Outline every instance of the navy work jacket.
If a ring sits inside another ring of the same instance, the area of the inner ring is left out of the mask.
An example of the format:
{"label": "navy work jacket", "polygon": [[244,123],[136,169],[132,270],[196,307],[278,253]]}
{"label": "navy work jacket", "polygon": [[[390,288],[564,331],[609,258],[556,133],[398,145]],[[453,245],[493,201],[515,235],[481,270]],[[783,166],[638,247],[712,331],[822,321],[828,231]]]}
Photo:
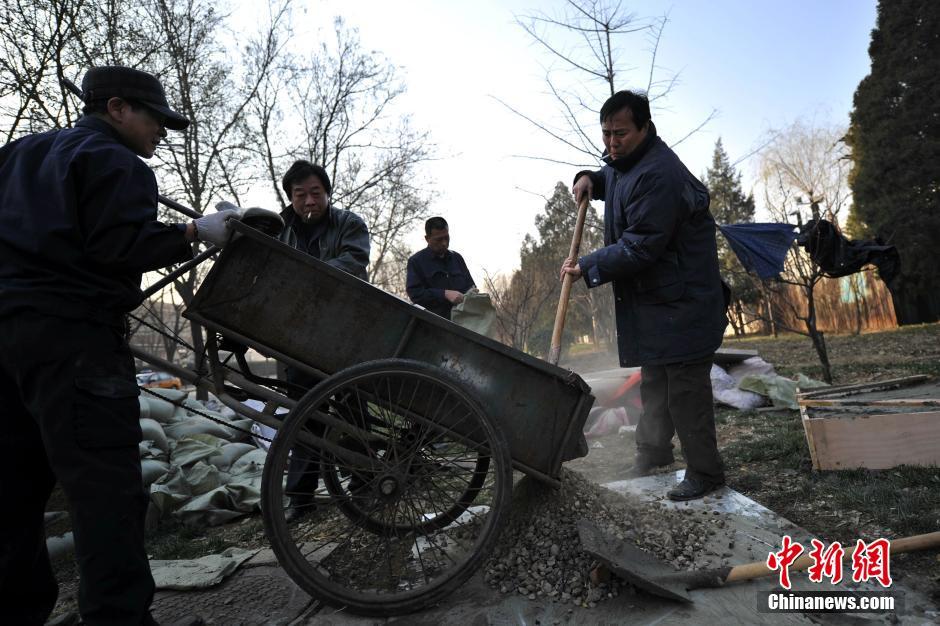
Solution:
{"label": "navy work jacket", "polygon": [[442,317],[449,319],[453,305],[444,297],[444,290],[452,290],[465,293],[475,285],[464,260],[459,253],[449,250],[441,257],[435,256],[429,248],[424,248],[410,257],[407,264],[406,292],[413,302]]}
{"label": "navy work jacket", "polygon": [[605,201],[605,247],[581,257],[578,262],[589,289],[613,281],[620,362],[622,366],[673,364],[708,357],[720,346],[727,323],[717,255],[715,222],[709,211],[709,195],[706,187],[689,172],[676,155],[656,134],[655,126],[650,122],[647,137],[629,156],[609,161],[600,171],[578,173],[591,176],[594,198]]}
{"label": "navy work jacket", "polygon": [[157,222],[157,184],[152,170],[131,150],[122,144],[115,128],[95,117],[82,117],[73,128],[29,135],[0,148],[0,315],[23,311],[112,323],[141,304],[141,274],[192,258],[192,246],[186,242],[182,228]]}

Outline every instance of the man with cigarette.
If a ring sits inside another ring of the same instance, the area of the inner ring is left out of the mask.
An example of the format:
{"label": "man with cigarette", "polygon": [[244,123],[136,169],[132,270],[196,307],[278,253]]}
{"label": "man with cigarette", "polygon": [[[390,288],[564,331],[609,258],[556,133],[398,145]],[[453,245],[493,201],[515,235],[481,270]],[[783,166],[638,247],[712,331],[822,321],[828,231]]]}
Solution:
{"label": "man with cigarette", "polygon": [[672,437],[677,433],[687,465],[684,480],[666,494],[670,499],[682,501],[700,498],[725,484],[724,468],[717,447],[710,376],[713,354],[720,345],[727,322],[718,263],[714,220],[709,211],[709,195],[705,186],[695,178],[657,134],[645,94],[622,90],[609,98],[600,109],[600,120],[606,153],[604,166],[598,171],[578,172],[573,189],[574,197],[605,200],[605,247],[564,263],[560,274],[584,279],[589,289],[611,282],[614,290],[619,353],[621,366],[641,366],[643,414],[636,430],[637,457],[632,474],[642,476],[673,462]]}
{"label": "man with cigarette", "polygon": [[[351,211],[338,209],[331,204],[332,183],[324,167],[305,160],[296,160],[282,178],[282,186],[291,203],[280,213],[286,225],[279,237],[281,241],[318,259],[363,280],[368,280],[367,267],[370,255],[370,244],[368,228],[362,219]],[[307,448],[293,451],[284,492],[290,497],[289,508],[285,514],[286,521],[292,522],[315,509],[313,493],[319,482],[318,461],[312,451]],[[314,386],[318,381],[306,373],[289,366],[286,369],[286,380],[294,386],[287,393],[292,399],[299,399],[306,390]]]}
{"label": "man with cigarette", "polygon": [[331,205],[332,186],[329,176],[323,167],[304,160],[298,160],[293,163],[282,179],[282,187],[290,200],[290,205],[281,214],[286,226],[278,239],[335,267],[364,280],[368,280],[367,268],[370,254],[369,232],[366,225],[360,217],[351,211],[337,209]]}

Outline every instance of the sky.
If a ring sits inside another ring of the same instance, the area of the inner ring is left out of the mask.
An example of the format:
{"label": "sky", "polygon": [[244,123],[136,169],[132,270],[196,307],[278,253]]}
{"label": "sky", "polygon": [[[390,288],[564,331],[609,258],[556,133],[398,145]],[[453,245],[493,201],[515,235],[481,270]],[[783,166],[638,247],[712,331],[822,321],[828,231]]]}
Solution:
{"label": "sky", "polygon": [[[561,68],[514,23],[514,16],[535,12],[556,13],[565,5],[563,0],[386,1],[308,0],[294,11],[295,46],[315,48],[320,37],[330,36],[334,16],[342,16],[348,25],[358,28],[363,47],[381,52],[396,66],[408,89],[397,105],[411,116],[414,127],[428,131],[438,158],[425,166],[435,191],[431,214],[444,216],[450,224],[451,248],[461,252],[479,286],[485,274],[509,273],[519,265],[519,247],[526,233],[536,233],[534,221],[559,180],[569,185],[578,168],[515,156],[519,154],[577,158],[560,150],[552,140],[498,102],[497,98],[535,118],[551,120],[557,113],[556,103],[546,95],[545,72]],[[746,192],[754,187],[757,156],[746,157],[765,142],[772,132],[802,118],[847,125],[855,88],[871,67],[867,51],[876,16],[876,0],[708,0],[623,2],[639,18],[669,15],[657,54],[657,77],[680,75],[663,108],[655,108],[652,115],[660,135],[672,145],[716,111],[713,120],[674,149],[693,173],[701,176],[709,166],[718,137],[742,174]],[[650,43],[641,36],[623,44],[619,52],[636,70],[624,76],[617,88],[645,88],[650,66]],[[425,245],[421,226],[406,239],[415,251]],[[590,88],[601,98],[605,88],[598,84]]]}

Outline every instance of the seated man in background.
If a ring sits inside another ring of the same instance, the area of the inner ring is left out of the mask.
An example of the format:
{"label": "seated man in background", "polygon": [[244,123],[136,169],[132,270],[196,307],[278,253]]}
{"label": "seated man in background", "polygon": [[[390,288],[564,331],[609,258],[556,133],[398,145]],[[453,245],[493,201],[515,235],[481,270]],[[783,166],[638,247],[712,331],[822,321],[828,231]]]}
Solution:
{"label": "seated man in background", "polygon": [[[368,280],[367,267],[370,255],[370,244],[368,228],[362,219],[355,213],[333,207],[330,200],[332,189],[330,178],[323,167],[304,160],[298,160],[293,163],[282,179],[282,186],[291,203],[281,213],[285,226],[279,237],[281,241],[316,258],[363,280]],[[313,495],[319,480],[319,461],[309,449],[294,450],[289,467],[285,492],[290,498],[289,508],[285,515],[288,523],[315,509]],[[296,400],[319,381],[315,377],[288,365],[285,378],[292,386],[288,391],[288,396]]]}
{"label": "seated man in background", "polygon": [[441,217],[431,217],[425,224],[427,247],[411,256],[408,260],[406,290],[411,301],[446,319],[450,319],[452,307],[463,301],[465,293],[476,286],[460,253],[449,250],[449,234],[447,222]]}

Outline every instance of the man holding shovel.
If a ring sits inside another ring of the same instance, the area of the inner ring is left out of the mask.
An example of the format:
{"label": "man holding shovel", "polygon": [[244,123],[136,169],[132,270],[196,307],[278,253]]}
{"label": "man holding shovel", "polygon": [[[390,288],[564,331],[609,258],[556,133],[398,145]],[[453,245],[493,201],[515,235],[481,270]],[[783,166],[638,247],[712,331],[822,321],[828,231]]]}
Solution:
{"label": "man holding shovel", "polygon": [[226,242],[232,211],[213,213],[186,224],[166,225],[157,221],[157,186],[154,174],[140,158],[150,159],[169,129],[183,130],[190,121],[169,108],[163,88],[154,75],[124,67],[94,67],[83,79],[84,116],[71,128],[30,135],[0,148],[0,441],[0,600],[0,622],[21,625],[43,624],[55,606],[58,590],[46,548],[43,511],[57,481],[68,499],[80,582],[77,604],[84,624],[155,624],[148,611],[155,589],[144,544],[144,521],[149,498],[143,487],[138,446],[142,438],[133,358],[128,348],[125,315],[141,303],[141,274],[191,258],[194,238],[220,245]]}
{"label": "man holding shovel", "polygon": [[671,439],[677,433],[687,465],[685,479],[667,494],[673,500],[697,499],[725,484],[723,465],[717,448],[710,377],[713,353],[720,346],[727,322],[717,256],[714,221],[709,212],[708,191],[658,136],[651,119],[648,99],[644,94],[621,90],[606,101],[599,112],[607,163],[597,172],[578,172],[573,189],[576,200],[603,199],[605,203],[605,247],[575,259],[567,259],[561,269],[561,277],[583,278],[590,289],[612,281],[614,291],[620,361],[622,366],[642,366],[641,394],[644,410],[636,432],[637,455],[632,474],[640,477],[674,461]]}

